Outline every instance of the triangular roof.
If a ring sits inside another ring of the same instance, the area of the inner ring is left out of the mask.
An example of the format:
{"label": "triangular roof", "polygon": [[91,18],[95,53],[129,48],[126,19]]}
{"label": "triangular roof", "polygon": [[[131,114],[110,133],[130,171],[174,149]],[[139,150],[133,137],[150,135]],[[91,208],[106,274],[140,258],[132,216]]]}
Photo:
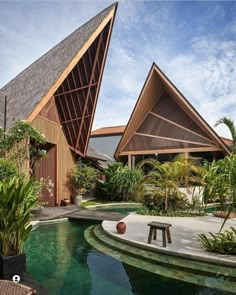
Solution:
{"label": "triangular roof", "polygon": [[225,154],[229,154],[230,150],[222,140],[194,108],[175,86],[157,66],[155,63],[153,63],[137,102],[115,153],[116,158],[127,155],[149,154],[160,153],[206,152],[209,151],[221,151]]}
{"label": "triangular roof", "polygon": [[[83,71],[88,71],[88,79],[90,84],[95,81],[95,77],[90,81],[92,74],[99,76],[96,80],[96,89],[90,104],[94,104],[91,108],[91,115],[89,120],[86,124],[87,136],[90,133],[102,75],[103,70],[115,14],[117,2],[105,9],[96,16],[87,22],[28,67],[0,90],[7,95],[7,110],[6,123],[7,129],[13,126],[16,121],[24,119],[31,123],[55,93],[59,96],[58,89],[90,48],[89,56],[91,69],[86,69]],[[0,117],[0,124],[3,125],[4,115],[1,108]],[[102,46],[104,49],[98,52],[95,49]],[[87,147],[87,139],[86,146],[80,154],[84,154]],[[87,108],[86,100],[82,108]],[[82,110],[81,117],[85,116],[84,110]],[[76,152],[78,140],[77,145],[72,147]],[[87,87],[81,83],[80,86]],[[101,59],[98,63],[96,59]],[[89,90],[94,85],[90,86]],[[93,63],[95,66],[93,70]],[[98,38],[101,37],[102,41]],[[94,51],[94,57],[92,54]]]}

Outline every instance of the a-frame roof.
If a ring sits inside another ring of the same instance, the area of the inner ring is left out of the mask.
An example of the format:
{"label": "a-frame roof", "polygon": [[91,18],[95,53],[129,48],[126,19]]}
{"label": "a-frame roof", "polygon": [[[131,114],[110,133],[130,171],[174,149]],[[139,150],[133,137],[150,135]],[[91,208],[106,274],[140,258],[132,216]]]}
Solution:
{"label": "a-frame roof", "polygon": [[[24,119],[31,122],[46,104],[89,47],[111,19],[113,19],[116,11],[117,3],[115,3],[105,9],[96,16],[87,22],[75,31],[28,67],[1,89],[2,92],[7,95],[7,113],[6,122],[7,129],[13,126],[16,121]],[[4,116],[2,109],[1,108],[0,117],[0,122],[3,126]]]}
{"label": "a-frame roof", "polygon": [[132,155],[162,153],[204,152],[211,151],[220,151],[225,154],[229,154],[230,150],[222,140],[194,108],[182,94],[166,76],[154,63],[151,68],[137,102],[121,139],[115,153],[116,158],[127,155]]}

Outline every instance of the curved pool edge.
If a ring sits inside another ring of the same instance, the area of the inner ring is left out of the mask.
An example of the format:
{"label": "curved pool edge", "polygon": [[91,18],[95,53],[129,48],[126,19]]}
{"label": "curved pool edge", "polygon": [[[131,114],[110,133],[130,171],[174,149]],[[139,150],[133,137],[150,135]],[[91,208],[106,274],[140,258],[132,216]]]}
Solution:
{"label": "curved pool edge", "polygon": [[147,271],[175,279],[211,288],[219,289],[224,291],[233,292],[232,290],[236,290],[236,273],[232,270],[232,266],[225,266],[212,264],[212,265],[205,261],[198,261],[185,257],[175,256],[165,253],[162,251],[151,251],[154,249],[149,249],[146,247],[140,247],[140,244],[130,243],[123,239],[115,237],[105,231],[102,225],[97,225],[91,226],[84,233],[86,240],[94,247],[100,251],[117,259],[125,263],[142,269]]}

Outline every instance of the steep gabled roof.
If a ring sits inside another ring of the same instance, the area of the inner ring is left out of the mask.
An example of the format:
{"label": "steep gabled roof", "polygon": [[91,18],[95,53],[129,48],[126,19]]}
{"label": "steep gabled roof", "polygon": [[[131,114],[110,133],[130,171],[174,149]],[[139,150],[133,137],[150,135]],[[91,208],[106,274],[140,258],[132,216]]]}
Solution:
{"label": "steep gabled roof", "polygon": [[116,158],[126,155],[162,153],[200,152],[209,151],[221,151],[226,154],[230,153],[229,149],[223,141],[187,100],[182,94],[156,65],[157,64],[153,64],[144,85],[134,109],[115,153]]}
{"label": "steep gabled roof", "polygon": [[[109,43],[115,15],[117,2],[104,10],[79,28],[27,68],[0,90],[7,95],[7,111],[6,122],[7,129],[13,126],[16,121],[24,119],[31,123],[47,104],[50,100],[55,99],[57,109],[61,124],[70,148],[80,155],[85,156],[88,144],[88,139],[90,134],[103,72]],[[2,103],[0,102],[1,111],[0,114],[0,125],[3,121]]]}
{"label": "steep gabled roof", "polygon": [[[114,16],[117,4],[113,4],[94,17],[79,28],[28,67],[1,89],[7,96],[7,128],[11,127],[15,121],[26,119],[31,122],[50,98],[54,93],[87,49],[92,43],[108,22]],[[0,114],[0,122],[4,121],[2,120],[2,111]]]}
{"label": "steep gabled roof", "polygon": [[91,136],[90,137],[108,136],[116,135],[120,135],[123,134],[124,131],[126,126],[124,125],[120,126],[115,126],[103,127],[95,130],[91,132]]}

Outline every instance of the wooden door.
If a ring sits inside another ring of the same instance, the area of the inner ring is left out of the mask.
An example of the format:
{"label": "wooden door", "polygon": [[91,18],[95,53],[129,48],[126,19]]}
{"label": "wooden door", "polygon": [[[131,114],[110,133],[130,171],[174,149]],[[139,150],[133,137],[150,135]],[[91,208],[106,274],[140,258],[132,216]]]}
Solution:
{"label": "wooden door", "polygon": [[47,203],[43,205],[46,206],[52,207],[56,205],[57,195],[57,146],[54,144],[50,144],[48,142],[45,148],[47,152],[47,156],[44,158],[40,160],[35,169],[35,177],[38,181],[42,178],[49,180],[53,183],[53,187],[51,186],[50,185],[50,189],[50,193],[47,188],[44,187],[42,191],[43,197],[42,196],[42,201]]}

